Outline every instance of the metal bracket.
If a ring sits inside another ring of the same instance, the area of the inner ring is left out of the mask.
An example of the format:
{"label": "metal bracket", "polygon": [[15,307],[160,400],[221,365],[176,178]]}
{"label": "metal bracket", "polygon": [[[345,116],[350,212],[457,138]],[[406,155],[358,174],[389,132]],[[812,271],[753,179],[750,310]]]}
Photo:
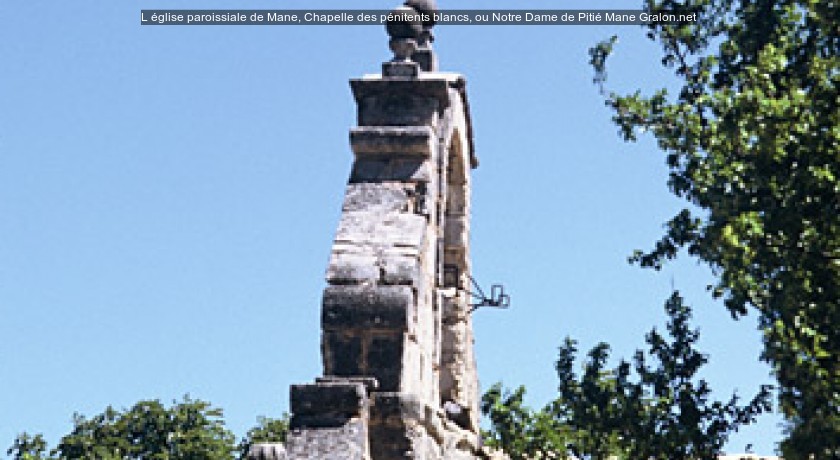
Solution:
{"label": "metal bracket", "polygon": [[509,308],[510,304],[510,299],[509,295],[505,293],[504,286],[500,284],[493,284],[491,287],[491,294],[488,298],[475,279],[468,275],[469,278],[476,292],[465,289],[461,289],[478,301],[470,304],[471,308],[469,314],[482,307],[489,307],[505,309]]}
{"label": "metal bracket", "polygon": [[455,288],[459,291],[464,292],[473,298],[474,301],[470,303],[470,314],[479,308],[484,307],[489,307],[505,309],[509,308],[510,304],[510,299],[509,295],[505,293],[504,286],[500,284],[492,284],[489,298],[471,275],[467,275],[471,283],[473,290],[467,289],[460,286],[460,271],[456,265],[450,265],[448,264],[443,266],[443,287]]}

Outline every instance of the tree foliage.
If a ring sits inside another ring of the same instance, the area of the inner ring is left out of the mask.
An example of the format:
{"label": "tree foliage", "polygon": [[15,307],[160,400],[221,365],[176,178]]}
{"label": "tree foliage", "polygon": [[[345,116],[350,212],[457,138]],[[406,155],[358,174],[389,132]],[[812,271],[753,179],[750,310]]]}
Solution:
{"label": "tree foliage", "polygon": [[49,458],[47,443],[41,434],[37,434],[32,436],[24,432],[16,438],[13,445],[7,450],[7,454],[12,456],[12,460],[40,460]]}
{"label": "tree foliage", "polygon": [[570,428],[555,418],[549,410],[535,411],[524,405],[525,387],[521,386],[512,392],[503,388],[501,384],[497,382],[482,396],[481,411],[488,416],[492,427],[491,431],[483,433],[485,441],[490,447],[501,449],[514,460],[561,458],[566,458],[567,445],[572,438],[572,432]]}
{"label": "tree foliage", "polygon": [[766,386],[746,405],[740,405],[736,394],[724,402],[712,400],[709,384],[697,376],[708,357],[694,349],[700,333],[689,326],[691,310],[676,292],[664,305],[669,318],[666,337],[654,329],[646,335],[647,353],[638,349],[631,363],[622,359],[615,368],[608,368],[609,346],[603,343],[597,345],[588,353],[580,376],[574,371],[578,351],[575,342],[568,338],[560,349],[556,367],[559,382],[557,399],[538,412],[523,405],[524,387],[510,393],[497,384],[482,398],[482,410],[490,419],[492,429],[484,434],[488,445],[505,450],[514,460],[537,459],[604,459],[709,460],[716,459],[730,434],[770,408],[770,391]]}
{"label": "tree foliage", "polygon": [[179,459],[219,459],[232,457],[234,435],[224,427],[221,410],[211,407],[208,403],[186,399],[168,409],[158,401],[141,401],[123,413],[109,407],[101,414],[89,419],[79,415],[75,417],[73,431],[59,442],[57,449],[62,458],[120,459],[126,457],[158,460]]}
{"label": "tree foliage", "polygon": [[[681,86],[674,95],[663,89],[651,95],[610,93],[606,98],[624,140],[633,141],[639,132],[651,132],[666,155],[671,192],[693,204],[668,221],[664,235],[649,252],[638,251],[632,259],[643,266],[658,269],[682,249],[712,266],[718,281],[711,289],[716,297],[722,297],[733,318],[757,310],[764,341],[763,359],[770,362],[779,384],[781,409],[789,422],[788,437],[781,446],[787,460],[806,458],[840,458],[840,273],[840,20],[840,4],[835,0],[645,0],[644,9],[652,13],[696,14],[696,22],[653,22],[647,26],[647,36],[662,46],[662,64],[673,70]],[[590,52],[598,85],[606,79],[605,62],[616,38],[595,46]]]}
{"label": "tree foliage", "polygon": [[257,426],[251,429],[237,445],[234,435],[224,425],[222,409],[212,407],[209,403],[185,397],[182,401],[174,403],[168,408],[156,400],[140,401],[129,409],[117,410],[109,406],[101,413],[89,418],[78,414],[74,416],[74,426],[71,432],[62,437],[55,449],[48,450],[47,444],[42,435],[21,434],[7,451],[13,460],[116,460],[131,459],[154,460],[218,460],[243,458],[252,444],[258,442],[283,442],[288,428],[287,418],[278,419],[260,418]]}

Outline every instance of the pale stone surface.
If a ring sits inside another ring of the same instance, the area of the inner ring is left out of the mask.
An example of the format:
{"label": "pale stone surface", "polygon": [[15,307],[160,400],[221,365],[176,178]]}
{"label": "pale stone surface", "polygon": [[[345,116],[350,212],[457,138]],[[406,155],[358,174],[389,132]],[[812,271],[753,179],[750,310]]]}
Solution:
{"label": "pale stone surface", "polygon": [[443,301],[442,340],[441,363],[441,398],[444,403],[448,402],[453,403],[459,408],[459,413],[449,416],[462,427],[477,430],[479,421],[479,403],[480,397],[473,348],[473,339],[470,318],[467,310],[469,307],[464,296],[444,296]]}
{"label": "pale stone surface", "polygon": [[349,243],[361,246],[378,246],[411,247],[417,248],[421,246],[425,237],[426,220],[424,216],[404,213],[384,213],[361,211],[343,212],[335,238],[337,243]]}
{"label": "pale stone surface", "polygon": [[285,447],[282,443],[258,443],[260,444],[255,444],[250,447],[247,456],[247,460],[286,460],[287,458]]}
{"label": "pale stone surface", "polygon": [[337,428],[320,428],[292,430],[289,435],[287,445],[287,460],[370,460],[371,458],[367,450],[367,432],[362,419],[355,419],[345,425]]}
{"label": "pale stone surface", "polygon": [[410,202],[410,195],[415,193],[415,187],[396,183],[352,183],[347,186],[342,211],[347,212],[392,213],[406,212],[409,208]]}
{"label": "pale stone surface", "polygon": [[358,254],[338,253],[334,252],[331,257],[327,272],[327,281],[332,284],[361,284],[367,282],[372,282],[379,278],[380,272],[376,264],[377,258],[373,256],[362,255]]}
{"label": "pale stone surface", "polygon": [[394,256],[384,256],[378,260],[378,265],[381,266],[382,274],[381,283],[388,285],[418,285],[420,282],[420,271],[419,262],[416,257]]}
{"label": "pale stone surface", "polygon": [[[383,65],[383,74],[389,77],[416,78],[419,74],[421,70],[419,64],[412,62],[385,62]],[[405,50],[413,54],[414,50]]]}

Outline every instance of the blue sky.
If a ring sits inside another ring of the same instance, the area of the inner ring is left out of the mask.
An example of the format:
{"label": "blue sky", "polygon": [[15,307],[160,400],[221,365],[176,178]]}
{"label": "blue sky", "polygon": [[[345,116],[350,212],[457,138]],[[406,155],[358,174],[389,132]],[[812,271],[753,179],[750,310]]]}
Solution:
{"label": "blue sky", "polygon": [[[278,416],[288,408],[288,386],[320,376],[319,309],[329,251],[352,158],[347,137],[356,113],[347,79],[375,72],[389,55],[384,29],[374,26],[140,27],[141,8],[347,8],[344,1],[172,0],[163,2],[94,0],[62,1],[3,1],[0,10],[0,310],[0,456],[20,431],[43,432],[53,444],[71,428],[72,413],[96,414],[108,405],[126,407],[141,399],[175,400],[186,393],[224,408],[229,427],[241,436],[261,415]],[[646,90],[673,83],[639,26],[451,26],[438,28],[436,46],[443,70],[462,72],[467,78],[480,167],[474,171],[472,252],[475,278],[485,286],[502,281],[513,298],[511,310],[475,312],[476,346],[482,388],[501,380],[508,386],[527,385],[532,405],[547,403],[557,386],[552,364],[563,337],[573,336],[585,350],[601,340],[611,343],[615,356],[630,357],[650,328],[665,321],[662,306],[674,285],[694,308],[702,347],[712,358],[703,375],[723,400],[734,390],[747,397],[770,379],[767,365],[758,362],[760,340],[753,315],[737,322],[703,289],[712,280],[708,269],[687,259],[656,273],[626,264],[632,249],[651,247],[666,220],[684,205],[667,191],[664,158],[650,138],[633,145],[621,142],[592,80],[586,50],[597,41],[617,33],[621,38],[610,64],[610,87],[619,90]],[[632,1],[439,1],[443,8],[634,8]],[[771,453],[780,439],[779,416],[771,415],[734,436],[727,449],[740,453],[751,442],[757,452]],[[359,0],[351,8],[387,9],[395,1]]]}

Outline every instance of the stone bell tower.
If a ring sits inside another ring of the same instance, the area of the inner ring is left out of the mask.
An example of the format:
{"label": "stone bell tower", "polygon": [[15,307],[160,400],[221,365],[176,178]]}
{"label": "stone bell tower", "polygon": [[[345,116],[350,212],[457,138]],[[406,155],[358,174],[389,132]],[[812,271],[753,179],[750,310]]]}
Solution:
{"label": "stone bell tower", "polygon": [[250,457],[323,460],[470,459],[492,458],[479,444],[479,397],[467,287],[470,273],[469,223],[471,186],[470,171],[478,165],[473,146],[471,120],[463,75],[439,72],[432,46],[434,0],[410,0],[393,12],[387,27],[394,58],[382,65],[382,73],[350,81],[358,110],[358,125],[349,132],[354,160],[330,257],[321,311],[323,375],[312,384],[291,386],[291,432],[284,450],[276,446],[256,446]]}

